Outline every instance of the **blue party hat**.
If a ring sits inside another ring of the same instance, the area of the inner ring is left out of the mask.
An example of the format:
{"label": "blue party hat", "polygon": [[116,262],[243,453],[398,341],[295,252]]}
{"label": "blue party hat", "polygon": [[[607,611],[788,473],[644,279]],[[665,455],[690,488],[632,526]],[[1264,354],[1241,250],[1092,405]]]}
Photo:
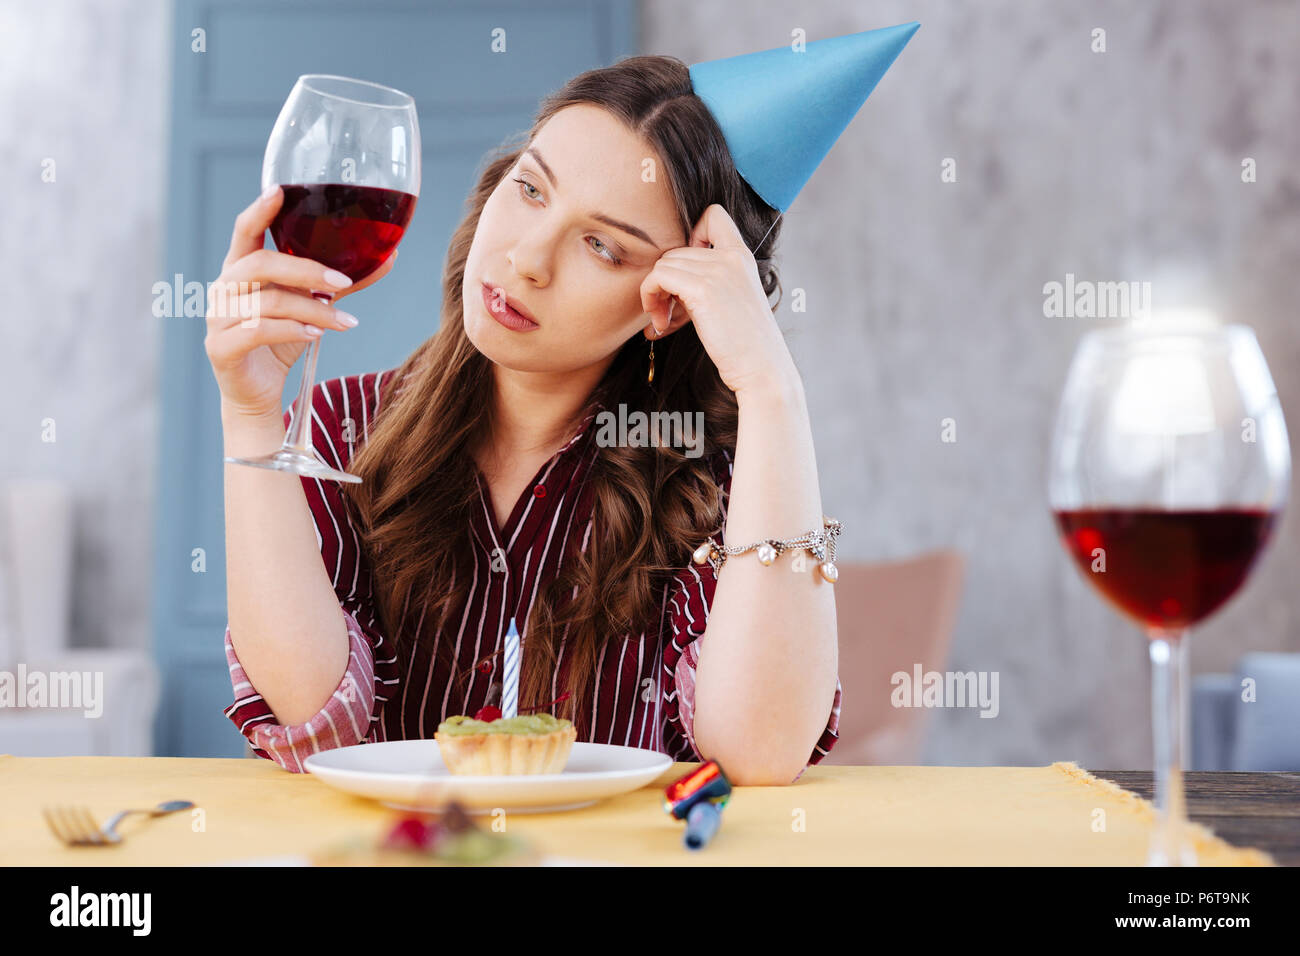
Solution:
{"label": "blue party hat", "polygon": [[694,64],[689,69],[693,89],[709,109],[720,126],[738,171],[767,204],[784,212],[921,24],[911,23],[809,42],[799,52],[789,46]]}

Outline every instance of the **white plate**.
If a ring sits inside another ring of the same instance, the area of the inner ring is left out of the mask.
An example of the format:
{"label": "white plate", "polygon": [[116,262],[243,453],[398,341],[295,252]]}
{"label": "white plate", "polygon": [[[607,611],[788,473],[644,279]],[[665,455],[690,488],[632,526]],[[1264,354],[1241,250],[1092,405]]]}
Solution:
{"label": "white plate", "polygon": [[654,751],[616,745],[575,742],[562,774],[458,776],[450,774],[441,758],[437,742],[431,739],[359,744],[312,754],[304,762],[305,769],[329,785],[344,791],[378,800],[387,806],[404,810],[440,810],[448,797],[453,797],[470,812],[490,812],[497,808],[515,812],[548,812],[586,807],[601,799],[635,790],[654,780],[673,766],[670,756]]}

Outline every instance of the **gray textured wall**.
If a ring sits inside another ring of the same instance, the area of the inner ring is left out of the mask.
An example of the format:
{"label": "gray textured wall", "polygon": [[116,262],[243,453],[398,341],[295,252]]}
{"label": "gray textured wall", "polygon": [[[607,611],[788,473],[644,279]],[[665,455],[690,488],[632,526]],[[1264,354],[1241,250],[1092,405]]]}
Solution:
{"label": "gray textured wall", "polygon": [[[990,721],[973,710],[932,711],[925,761],[952,764],[1038,764],[1064,758],[1095,768],[1150,766],[1149,685],[1145,641],[1082,583],[1055,538],[1046,500],[1045,462],[1059,391],[1078,336],[1106,320],[1044,319],[1042,287],[1072,271],[1079,279],[1151,281],[1156,304],[1212,303],[1224,318],[1255,326],[1294,432],[1300,425],[1294,273],[1300,254],[1298,6],[1290,3],[1124,2],[1052,3],[750,3],[742,5],[669,0],[648,7],[643,46],[693,62],[782,45],[797,26],[812,39],[918,20],[920,29],[788,211],[780,254],[783,287],[806,289],[808,312],[780,316],[810,397],[825,508],[846,523],[840,553],[847,559],[885,559],[945,545],[961,548],[970,561],[950,667],[1000,672],[1001,713]],[[1227,608],[1192,636],[1192,671],[1231,669],[1242,650],[1300,650],[1295,580],[1299,543],[1296,515],[1289,514],[1257,575]],[[1242,157],[1257,160],[1258,182],[1241,182]],[[940,182],[943,158],[957,160],[957,183]],[[940,421],[957,421],[957,442],[941,442]],[[1095,27],[1105,28],[1107,53],[1090,50]]]}
{"label": "gray textured wall", "polygon": [[[1143,640],[1084,587],[1056,543],[1045,500],[1045,456],[1058,391],[1077,337],[1097,321],[1043,318],[1042,285],[1072,272],[1083,279],[1152,281],[1157,303],[1191,295],[1256,328],[1295,430],[1300,424],[1292,271],[1300,253],[1296,38],[1300,8],[1290,3],[888,3],[650,0],[643,12],[643,48],[692,62],[783,45],[797,26],[813,39],[919,19],[923,26],[791,208],[780,253],[785,290],[806,289],[808,312],[780,316],[810,395],[826,509],[844,521],[843,558],[880,560],[941,546],[961,547],[970,560],[951,667],[1000,672],[1001,714],[991,721],[970,710],[933,713],[926,752],[928,763],[1035,764],[1068,758],[1096,768],[1150,765],[1147,671]],[[163,240],[167,9],[159,0],[0,0],[0,183],[6,191],[0,257],[7,267],[2,348],[1,477],[64,476],[75,482],[79,523],[74,640],[80,644],[146,645],[157,400],[157,325],[148,312]],[[1243,650],[1300,650],[1293,579],[1299,544],[1295,515],[1286,516],[1273,549],[1250,586],[1193,640],[1193,670],[1228,669]],[[57,447],[41,444],[36,423],[50,415],[60,422]],[[1242,184],[1239,163],[1248,155],[1258,162],[1258,182]],[[58,185],[39,182],[44,157],[58,160]],[[939,422],[956,418],[958,442],[941,443]],[[1090,52],[1092,28],[1107,29],[1107,53]],[[944,157],[957,160],[957,183],[939,181]]]}
{"label": "gray textured wall", "polygon": [[[0,419],[0,480],[17,477],[64,479],[74,489],[76,538],[70,642],[84,646],[147,647],[151,644],[149,599],[158,415],[157,370],[160,325],[151,313],[151,285],[161,279],[161,229],[165,209],[168,5],[162,0],[0,0],[0,261],[6,265],[0,309],[0,401],[9,412]],[[56,441],[43,442],[41,421],[54,418]],[[54,182],[41,181],[44,160],[54,159]]]}

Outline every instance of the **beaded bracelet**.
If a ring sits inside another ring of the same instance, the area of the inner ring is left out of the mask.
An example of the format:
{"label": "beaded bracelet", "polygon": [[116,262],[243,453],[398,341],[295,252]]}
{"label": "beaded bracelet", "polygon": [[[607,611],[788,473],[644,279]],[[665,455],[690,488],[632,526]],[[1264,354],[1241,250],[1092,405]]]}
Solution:
{"label": "beaded bracelet", "polygon": [[766,566],[771,565],[783,551],[801,549],[809,551],[819,562],[819,572],[828,583],[835,584],[839,573],[834,563],[836,542],[842,523],[823,514],[824,530],[809,531],[793,539],[768,539],[745,546],[719,546],[708,538],[693,554],[693,562],[698,565],[709,563],[715,572],[720,571],[728,556],[740,554],[757,548],[759,562]]}

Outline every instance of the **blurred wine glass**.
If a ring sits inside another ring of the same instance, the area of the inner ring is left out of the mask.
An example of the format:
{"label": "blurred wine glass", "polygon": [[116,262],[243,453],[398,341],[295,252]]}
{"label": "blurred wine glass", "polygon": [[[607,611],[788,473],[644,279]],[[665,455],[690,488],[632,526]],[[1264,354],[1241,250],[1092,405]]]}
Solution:
{"label": "blurred wine glass", "polygon": [[1196,865],[1195,852],[1187,836],[1182,774],[1189,745],[1187,647],[1189,629],[1220,609],[1243,585],[1268,542],[1285,506],[1290,476],[1289,440],[1276,390],[1253,330],[1242,325],[1178,328],[1143,323],[1085,333],[1073,358],[1060,404],[1050,454],[1048,496],[1064,545],[1087,580],[1114,606],[1138,624],[1147,634],[1152,671],[1152,703],[1157,819],[1147,865]]}

